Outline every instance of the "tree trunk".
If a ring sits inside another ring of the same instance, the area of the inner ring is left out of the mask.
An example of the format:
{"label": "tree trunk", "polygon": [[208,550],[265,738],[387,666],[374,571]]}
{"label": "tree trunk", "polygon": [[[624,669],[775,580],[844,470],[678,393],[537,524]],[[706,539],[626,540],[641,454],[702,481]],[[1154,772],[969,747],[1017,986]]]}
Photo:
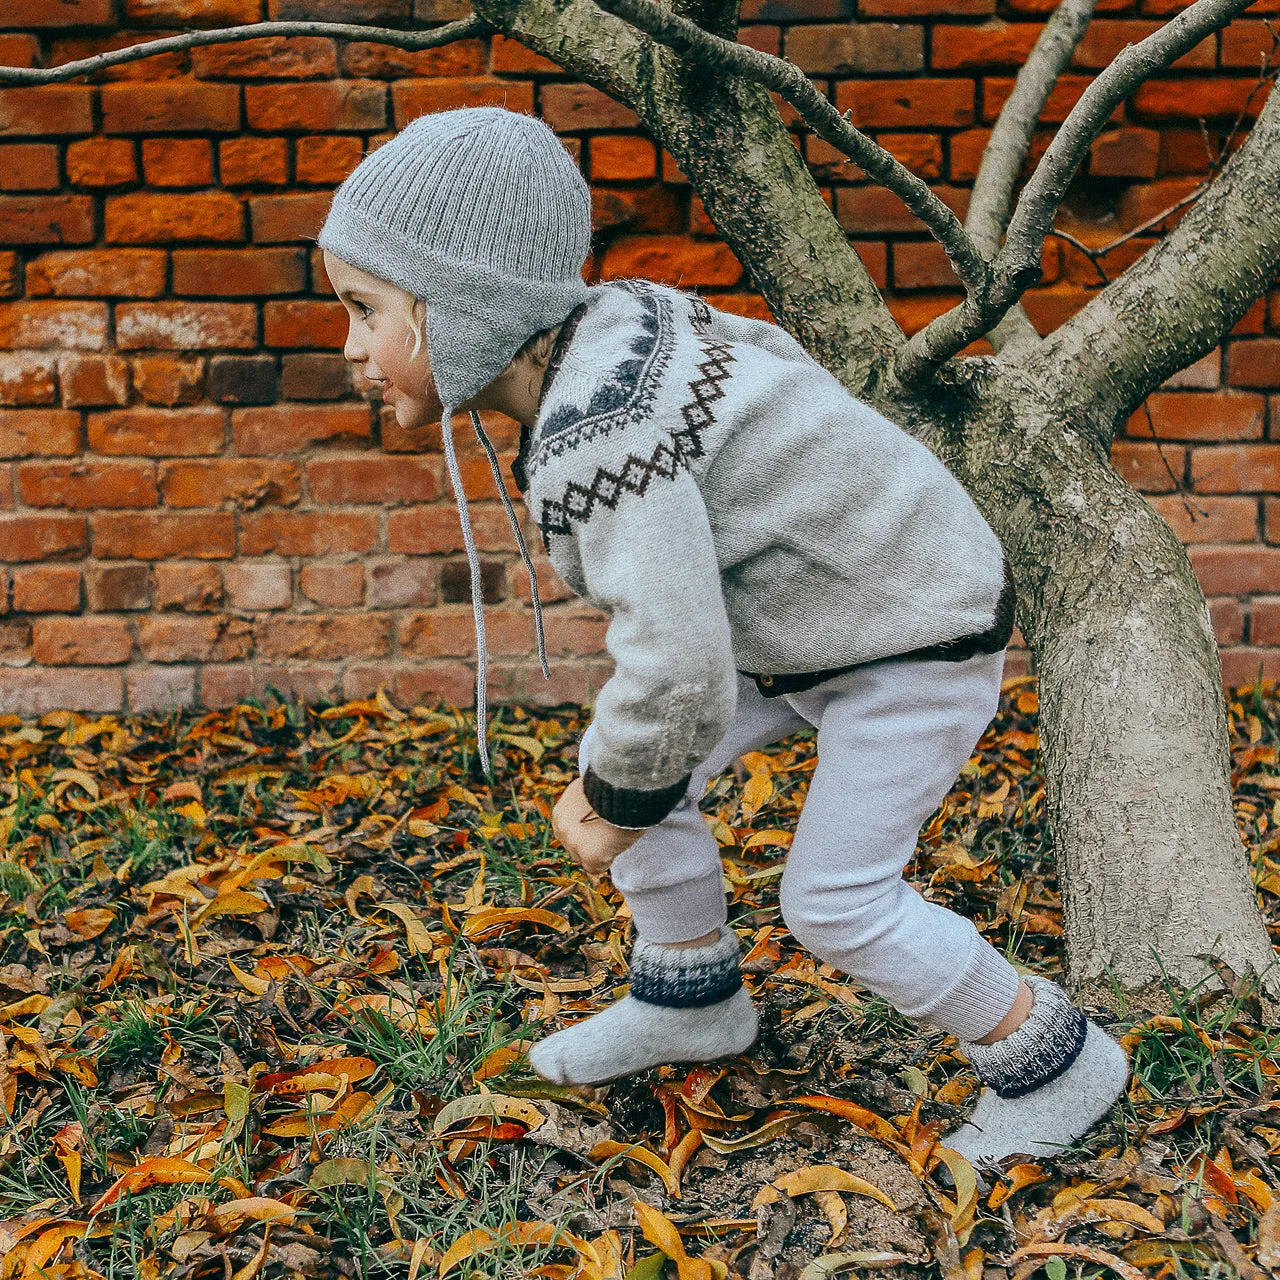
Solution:
{"label": "tree trunk", "polygon": [[1019,588],[1018,622],[1037,661],[1048,823],[1063,890],[1070,982],[1105,997],[1113,982],[1131,993],[1158,983],[1162,969],[1185,988],[1210,973],[1201,957],[1213,952],[1239,974],[1264,972],[1276,959],[1261,916],[1232,806],[1229,751],[1220,659],[1203,594],[1180,540],[1153,508],[1116,473],[1094,438],[1061,422],[1051,390],[991,365],[991,376],[978,378],[968,430],[930,441],[968,488],[1007,548]]}

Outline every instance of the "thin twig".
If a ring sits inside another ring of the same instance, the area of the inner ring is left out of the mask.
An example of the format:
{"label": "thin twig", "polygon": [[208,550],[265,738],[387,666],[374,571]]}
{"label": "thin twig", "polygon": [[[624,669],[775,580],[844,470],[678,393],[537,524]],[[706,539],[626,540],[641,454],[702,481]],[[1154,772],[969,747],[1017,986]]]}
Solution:
{"label": "thin twig", "polygon": [[970,297],[917,332],[895,357],[895,375],[907,386],[927,379],[939,366],[978,337],[989,331],[1040,276],[1040,254],[1057,210],[1094,137],[1104,126],[1112,111],[1155,72],[1163,69],[1248,7],[1252,0],[1199,0],[1147,38],[1126,48],[1093,80],[1072,109],[1025,186],[1010,221],[1004,244],[992,263],[992,284],[984,298]]}
{"label": "thin twig", "polygon": [[851,158],[868,176],[897,195],[911,212],[925,224],[944,249],[962,283],[973,295],[984,296],[989,282],[988,266],[957,217],[923,182],[853,124],[821,94],[798,66],[786,60],[713,35],[694,23],[659,7],[653,0],[600,0],[600,7],[634,25],[660,43],[706,67],[740,77],[774,91],[792,105],[811,128],[828,143]]}
{"label": "thin twig", "polygon": [[403,31],[391,28],[311,21],[264,22],[237,27],[190,31],[98,54],[50,68],[25,68],[0,66],[0,84],[39,85],[63,82],[110,67],[162,54],[203,46],[277,37],[312,36],[385,44],[411,51],[424,50],[465,38],[491,33],[493,28],[475,13],[430,31]]}

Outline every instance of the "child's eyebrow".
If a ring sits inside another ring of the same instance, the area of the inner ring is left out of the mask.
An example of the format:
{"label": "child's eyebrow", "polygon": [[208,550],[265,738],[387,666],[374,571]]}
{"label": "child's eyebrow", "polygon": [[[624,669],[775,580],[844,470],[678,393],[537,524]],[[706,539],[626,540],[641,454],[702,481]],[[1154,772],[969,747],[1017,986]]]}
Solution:
{"label": "child's eyebrow", "polygon": [[359,287],[349,290],[338,289],[337,292],[339,298],[345,298],[352,301],[359,300],[356,295],[362,295],[365,299],[376,300],[373,295],[366,292],[363,287]]}

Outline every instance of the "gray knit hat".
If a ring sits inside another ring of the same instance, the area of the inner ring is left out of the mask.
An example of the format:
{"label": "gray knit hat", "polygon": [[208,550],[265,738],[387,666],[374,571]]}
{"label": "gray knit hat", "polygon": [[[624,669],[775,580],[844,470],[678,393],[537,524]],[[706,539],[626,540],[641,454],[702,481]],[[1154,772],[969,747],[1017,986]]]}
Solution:
{"label": "gray knit hat", "polygon": [[[442,430],[446,460],[468,554],[477,641],[477,729],[479,756],[489,776],[485,708],[487,661],[479,565],[449,425],[457,406],[496,380],[530,336],[558,325],[593,292],[581,277],[592,235],[591,190],[556,134],[540,119],[498,107],[469,107],[422,115],[362,161],[335,193],[317,243],[350,265],[397,285],[425,303],[427,344],[433,377],[444,407]],[[531,581],[540,663],[549,679],[536,578],[494,451],[474,411],[471,422],[486,452]]]}

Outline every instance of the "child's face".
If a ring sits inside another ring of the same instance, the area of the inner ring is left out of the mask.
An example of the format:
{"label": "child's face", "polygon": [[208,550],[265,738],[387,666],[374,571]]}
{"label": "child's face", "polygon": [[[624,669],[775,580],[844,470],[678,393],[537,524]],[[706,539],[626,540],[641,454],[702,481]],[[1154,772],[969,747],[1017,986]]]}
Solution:
{"label": "child's face", "polygon": [[366,272],[324,250],[324,264],[330,280],[349,314],[349,328],[344,350],[345,359],[359,368],[366,379],[382,385],[383,402],[393,407],[399,427],[411,430],[438,423],[443,411],[431,371],[430,358],[425,339],[415,356],[411,356],[416,338],[408,320],[415,300],[403,289]]}

